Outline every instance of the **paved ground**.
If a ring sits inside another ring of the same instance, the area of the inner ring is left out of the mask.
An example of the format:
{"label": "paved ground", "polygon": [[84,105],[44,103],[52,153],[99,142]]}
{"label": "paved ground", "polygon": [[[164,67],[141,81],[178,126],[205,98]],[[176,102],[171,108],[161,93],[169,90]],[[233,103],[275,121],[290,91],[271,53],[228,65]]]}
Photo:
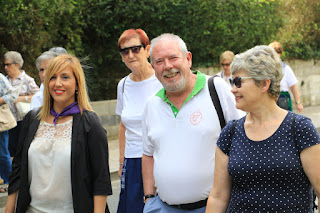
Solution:
{"label": "paved ground", "polygon": [[[111,213],[116,213],[120,190],[120,181],[117,175],[117,173],[119,166],[119,157],[118,140],[116,139],[114,140],[109,140],[110,169],[111,173],[112,185],[113,191],[113,195],[108,197],[108,202],[109,208]],[[302,114],[310,118],[315,126],[320,132],[320,106],[310,106],[312,107],[307,107],[304,109]],[[7,195],[6,193],[0,193],[0,213],[4,212],[4,206],[6,201]]]}

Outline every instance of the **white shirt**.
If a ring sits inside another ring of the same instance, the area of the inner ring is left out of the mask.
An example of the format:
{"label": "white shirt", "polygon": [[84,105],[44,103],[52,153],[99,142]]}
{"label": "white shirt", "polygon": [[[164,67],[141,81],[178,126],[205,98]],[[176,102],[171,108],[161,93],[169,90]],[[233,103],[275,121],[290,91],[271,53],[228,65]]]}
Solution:
{"label": "white shirt", "polygon": [[228,75],[230,76],[225,76],[224,73],[223,69],[222,71],[221,71],[218,73],[216,74],[225,80],[228,84],[230,87],[231,89],[233,85],[232,86],[232,82],[233,78],[232,80],[232,74]]}
{"label": "white shirt", "polygon": [[30,206],[34,211],[58,213],[62,212],[67,213],[73,213],[72,191],[71,180],[71,143],[72,123],[72,119],[64,123],[55,125],[44,122],[40,123],[40,124],[34,139],[31,144],[28,153],[28,173],[29,177],[31,201]]}
{"label": "white shirt", "polygon": [[[125,136],[126,141],[125,148],[125,158],[142,158],[142,112],[145,104],[148,98],[153,95],[163,87],[154,74],[153,76],[145,80],[138,82],[132,81],[128,75],[125,81],[124,85],[124,78],[120,81],[118,85],[116,114],[121,116],[121,120],[124,125],[126,129]],[[123,83],[125,88],[123,90]]]}
{"label": "white shirt", "polygon": [[43,94],[44,86],[42,83],[40,86],[40,91],[38,92],[32,97],[31,102],[30,110],[32,110],[34,108],[38,108],[42,106],[43,104]]}
{"label": "white shirt", "polygon": [[293,71],[290,66],[282,62],[283,69],[283,73],[284,75],[281,81],[280,82],[280,91],[289,91],[290,87],[296,84],[298,81]]}
{"label": "white shirt", "polygon": [[[211,99],[206,81],[204,88],[183,105],[175,118],[170,105],[157,96],[152,96],[146,104],[143,115],[143,153],[148,156],[153,156],[154,160],[154,176],[158,194],[161,200],[171,205],[183,204],[196,202],[208,198],[211,189],[213,184],[214,164],[216,142],[219,136],[221,129],[217,113]],[[214,78],[216,88],[226,122],[243,117],[245,113],[236,109],[234,95],[230,92],[230,88],[224,80],[220,78]]]}

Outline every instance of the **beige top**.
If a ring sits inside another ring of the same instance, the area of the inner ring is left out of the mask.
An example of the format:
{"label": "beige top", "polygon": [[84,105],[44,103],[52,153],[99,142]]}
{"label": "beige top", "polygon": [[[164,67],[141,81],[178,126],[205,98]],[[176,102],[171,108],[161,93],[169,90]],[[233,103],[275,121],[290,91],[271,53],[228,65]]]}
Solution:
{"label": "beige top", "polygon": [[32,199],[30,205],[29,212],[62,212],[66,213],[73,212],[71,177],[71,145],[72,123],[72,119],[60,124],[55,125],[44,122],[40,123],[40,124],[34,139],[31,144],[28,153],[28,166],[30,189],[30,194]]}

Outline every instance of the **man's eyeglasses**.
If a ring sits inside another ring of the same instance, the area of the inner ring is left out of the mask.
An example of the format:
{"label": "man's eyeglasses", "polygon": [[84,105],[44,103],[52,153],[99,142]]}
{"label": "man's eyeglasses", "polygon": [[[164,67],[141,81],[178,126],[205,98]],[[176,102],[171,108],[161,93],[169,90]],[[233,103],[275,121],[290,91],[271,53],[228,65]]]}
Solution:
{"label": "man's eyeglasses", "polygon": [[227,66],[227,67],[230,66],[231,63],[221,63],[221,65],[222,67]]}
{"label": "man's eyeglasses", "polygon": [[250,79],[254,77],[235,77],[233,80],[232,85],[234,85],[238,88],[241,88],[241,84],[243,79]]}
{"label": "man's eyeglasses", "polygon": [[136,45],[138,46],[134,46],[121,49],[119,51],[122,56],[124,56],[128,55],[130,50],[133,52],[131,53],[137,54],[139,53],[141,48],[145,46],[143,45]]}

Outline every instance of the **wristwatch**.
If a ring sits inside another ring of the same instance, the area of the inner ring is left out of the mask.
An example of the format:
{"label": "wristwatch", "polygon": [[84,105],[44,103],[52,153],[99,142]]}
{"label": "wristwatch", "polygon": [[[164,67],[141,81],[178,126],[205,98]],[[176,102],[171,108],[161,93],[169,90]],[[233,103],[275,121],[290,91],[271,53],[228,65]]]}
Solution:
{"label": "wristwatch", "polygon": [[155,195],[151,194],[147,195],[144,196],[144,201],[148,200],[147,199],[155,197]]}

